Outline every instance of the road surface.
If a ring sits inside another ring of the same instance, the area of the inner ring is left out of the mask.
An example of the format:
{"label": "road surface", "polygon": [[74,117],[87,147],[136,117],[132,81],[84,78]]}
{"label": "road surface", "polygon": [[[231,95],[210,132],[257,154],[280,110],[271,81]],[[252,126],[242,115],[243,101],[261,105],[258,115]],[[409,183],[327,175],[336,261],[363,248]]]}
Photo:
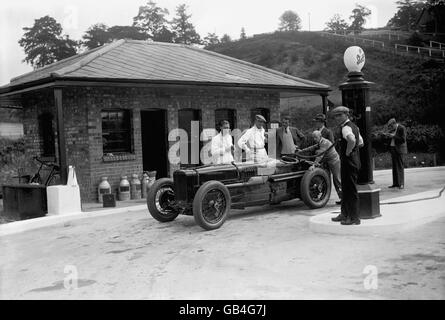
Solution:
{"label": "road surface", "polygon": [[[180,216],[172,223],[162,224],[151,218],[146,210],[130,213],[81,220],[13,235],[0,237],[0,299],[445,299],[445,217],[407,232],[368,237],[321,234],[309,231],[309,217],[327,209],[309,210],[299,201],[292,201],[276,206],[251,208],[245,211],[233,210],[230,217],[221,229],[206,232],[196,225],[192,217]],[[445,184],[445,168],[432,168],[425,170],[407,170],[406,190],[390,190],[386,188],[391,182],[390,172],[375,174],[376,184],[382,188],[381,198],[386,199],[438,188]],[[333,197],[328,206],[335,209]]]}

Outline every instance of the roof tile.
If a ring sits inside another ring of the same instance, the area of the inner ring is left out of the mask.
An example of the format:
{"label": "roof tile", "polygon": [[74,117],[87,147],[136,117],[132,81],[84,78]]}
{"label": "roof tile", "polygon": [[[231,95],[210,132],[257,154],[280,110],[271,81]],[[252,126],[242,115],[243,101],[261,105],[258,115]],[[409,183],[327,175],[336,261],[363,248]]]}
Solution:
{"label": "roof tile", "polygon": [[287,75],[264,67],[209,51],[186,45],[133,40],[120,40],[112,43],[63,60],[21,76],[11,79],[9,86],[13,86],[49,77],[54,75],[60,78],[81,78],[87,80],[91,78],[109,80],[117,79],[121,80],[132,79],[168,82],[204,82],[209,83],[250,85],[257,86],[280,86],[327,90],[329,86],[319,83]]}

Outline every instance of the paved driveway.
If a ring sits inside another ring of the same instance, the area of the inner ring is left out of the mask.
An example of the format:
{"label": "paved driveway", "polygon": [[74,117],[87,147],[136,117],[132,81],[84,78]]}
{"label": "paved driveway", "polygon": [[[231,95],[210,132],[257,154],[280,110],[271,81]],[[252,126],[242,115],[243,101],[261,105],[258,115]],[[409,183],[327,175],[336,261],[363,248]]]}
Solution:
{"label": "paved driveway", "polygon": [[[192,299],[331,299],[420,298],[445,299],[445,218],[407,232],[383,236],[345,236],[314,233],[308,229],[309,217],[328,209],[309,210],[299,201],[291,201],[280,205],[263,208],[253,208],[244,211],[234,210],[222,229],[205,231],[195,225],[192,217],[180,216],[173,222],[164,225],[154,220],[144,211],[87,219],[0,238],[0,299],[91,299],[96,298],[151,299],[155,298]],[[428,169],[407,173],[407,189],[403,191],[382,190],[382,199],[440,187],[445,183],[445,168]],[[384,187],[390,184],[390,172],[375,175],[376,184]],[[332,200],[329,209],[335,208]],[[372,277],[375,270],[377,277]]]}

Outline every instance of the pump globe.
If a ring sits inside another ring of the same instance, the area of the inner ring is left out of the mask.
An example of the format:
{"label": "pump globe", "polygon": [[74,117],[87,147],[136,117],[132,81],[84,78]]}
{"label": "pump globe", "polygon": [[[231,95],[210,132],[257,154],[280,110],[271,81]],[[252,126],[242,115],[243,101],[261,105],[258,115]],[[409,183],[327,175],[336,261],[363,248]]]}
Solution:
{"label": "pump globe", "polygon": [[362,69],[365,63],[365,54],[362,48],[361,48],[357,46],[352,46],[348,48],[347,48],[344,54],[344,63],[349,72],[361,72]]}

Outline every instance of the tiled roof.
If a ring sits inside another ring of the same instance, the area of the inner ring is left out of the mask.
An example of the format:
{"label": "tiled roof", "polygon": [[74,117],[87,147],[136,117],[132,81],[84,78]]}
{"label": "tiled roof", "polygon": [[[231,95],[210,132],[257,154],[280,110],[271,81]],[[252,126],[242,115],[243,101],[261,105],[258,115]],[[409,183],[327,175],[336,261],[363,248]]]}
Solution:
{"label": "tiled roof", "polygon": [[329,86],[291,76],[263,67],[206,50],[186,45],[133,40],[120,40],[112,43],[60,61],[12,79],[7,87],[13,86],[51,77],[63,78],[116,80],[140,80],[178,83],[182,82],[193,83],[223,84],[258,86],[296,87],[312,90],[328,90]]}

